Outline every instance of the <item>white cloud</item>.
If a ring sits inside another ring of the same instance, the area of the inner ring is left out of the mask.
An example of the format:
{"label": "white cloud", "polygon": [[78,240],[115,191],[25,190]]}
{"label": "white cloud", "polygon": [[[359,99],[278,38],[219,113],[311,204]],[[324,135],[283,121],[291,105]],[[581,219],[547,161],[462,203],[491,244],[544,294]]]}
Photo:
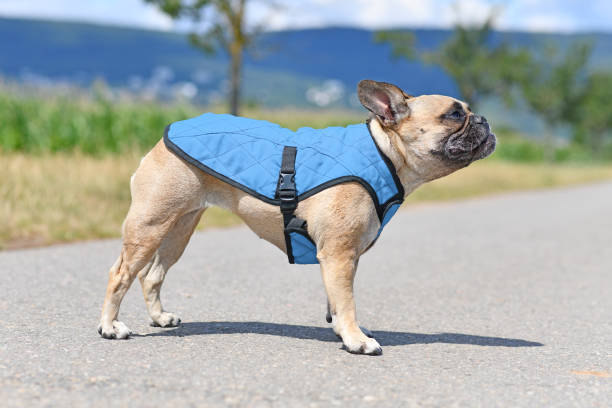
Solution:
{"label": "white cloud", "polygon": [[503,29],[512,30],[543,31],[568,32],[583,30],[597,30],[612,31],[612,2],[608,0],[514,0],[504,5],[503,10],[498,21],[498,26]]}
{"label": "white cloud", "polygon": [[[612,1],[608,0],[391,0],[274,0],[272,8],[267,1],[252,0],[247,3],[250,24],[265,22],[269,29],[291,29],[334,25],[373,28],[400,27],[450,27],[456,21],[467,23],[481,23],[494,7],[501,8],[496,24],[503,29],[550,31],[593,30],[612,30]],[[184,27],[184,24],[175,24],[153,6],[145,4],[143,0],[0,0],[0,15],[74,20],[135,26],[167,30],[173,27]]]}
{"label": "white cloud", "polygon": [[[331,25],[342,26],[355,26],[369,28],[420,26],[425,27],[448,27],[458,20],[468,23],[479,23],[485,20],[493,6],[489,0],[465,0],[458,2],[454,0],[386,0],[382,1],[362,0],[298,0],[284,2],[281,8],[272,14],[272,18],[268,22],[268,26],[275,30],[284,29],[327,26]],[[260,3],[254,3],[250,10],[254,20],[262,19],[264,5]]]}
{"label": "white cloud", "polygon": [[0,16],[19,17],[26,17],[57,20],[69,20],[142,27],[166,30],[171,29],[173,25],[171,20],[153,6],[145,4],[142,0],[25,0],[0,1]]}
{"label": "white cloud", "polygon": [[[583,30],[612,30],[612,0],[514,0],[510,1],[498,0],[334,0],[285,0],[270,20],[268,26],[273,29],[289,29],[335,25],[371,28],[402,27],[449,27],[458,21],[463,23],[474,24],[482,23],[493,11],[497,17],[496,21],[497,27],[508,30],[564,31]],[[263,4],[255,1],[252,7],[252,16],[261,22]]]}
{"label": "white cloud", "polygon": [[451,24],[457,21],[466,24],[479,24],[485,21],[491,14],[496,12],[499,8],[499,4],[492,4],[489,2],[482,0],[465,0],[452,5],[453,13],[447,13],[447,22]]}
{"label": "white cloud", "polygon": [[572,31],[576,28],[573,21],[567,17],[556,15],[532,15],[534,16],[529,16],[522,21],[522,28],[528,31],[540,32],[543,31]]}

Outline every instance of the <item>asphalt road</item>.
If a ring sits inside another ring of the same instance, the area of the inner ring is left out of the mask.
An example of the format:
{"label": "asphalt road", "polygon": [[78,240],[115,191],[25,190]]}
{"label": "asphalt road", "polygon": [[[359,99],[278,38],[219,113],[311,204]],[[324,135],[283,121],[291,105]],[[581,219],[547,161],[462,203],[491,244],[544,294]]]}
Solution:
{"label": "asphalt road", "polygon": [[181,261],[171,270],[162,293],[165,306],[182,317],[183,327],[167,329],[151,328],[137,281],[125,298],[120,317],[137,335],[128,341],[101,340],[96,331],[109,268],[118,253],[120,242],[115,240],[0,253],[0,406],[250,406],[259,407],[372,406],[454,406],[511,407],[559,406],[612,407],[612,183],[570,189],[519,194],[406,209],[394,218],[374,248],[362,258],[355,287],[360,324],[371,329],[385,351],[381,357],[352,355],[344,351],[325,321],[325,297],[317,266],[288,266],[282,253],[243,227],[195,234]]}

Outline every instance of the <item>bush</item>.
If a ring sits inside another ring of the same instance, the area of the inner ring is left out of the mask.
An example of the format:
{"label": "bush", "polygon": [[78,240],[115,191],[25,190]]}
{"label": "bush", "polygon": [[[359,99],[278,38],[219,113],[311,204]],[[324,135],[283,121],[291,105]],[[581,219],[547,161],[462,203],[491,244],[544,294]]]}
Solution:
{"label": "bush", "polygon": [[509,129],[497,130],[498,142],[497,147],[493,157],[498,159],[516,162],[533,163],[547,161],[551,161],[556,163],[579,162],[589,162],[594,160],[591,154],[583,147],[574,144],[570,144],[563,146],[556,146],[549,151],[550,148],[541,142],[526,138]]}

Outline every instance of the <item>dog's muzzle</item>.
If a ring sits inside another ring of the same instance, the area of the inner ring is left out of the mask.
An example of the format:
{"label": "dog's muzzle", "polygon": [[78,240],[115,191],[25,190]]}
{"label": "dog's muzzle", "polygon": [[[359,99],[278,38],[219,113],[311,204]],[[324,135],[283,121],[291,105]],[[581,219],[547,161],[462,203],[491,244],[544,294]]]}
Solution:
{"label": "dog's muzzle", "polygon": [[496,142],[496,137],[491,131],[490,127],[485,117],[478,115],[471,115],[468,120],[468,124],[463,132],[453,135],[446,140],[442,149],[444,157],[448,160],[456,163],[466,165],[474,161],[487,157],[495,150]]}

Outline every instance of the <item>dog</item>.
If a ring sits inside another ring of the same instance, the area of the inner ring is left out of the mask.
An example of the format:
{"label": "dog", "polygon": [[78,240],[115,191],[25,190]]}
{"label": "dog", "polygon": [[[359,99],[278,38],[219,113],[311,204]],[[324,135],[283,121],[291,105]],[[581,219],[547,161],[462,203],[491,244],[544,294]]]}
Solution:
{"label": "dog", "polygon": [[[127,339],[131,333],[127,326],[117,319],[121,301],[137,275],[140,281],[149,315],[155,326],[172,327],[180,324],[181,318],[161,307],[160,290],[169,269],[181,256],[203,212],[210,206],[225,208],[236,214],[259,236],[285,252],[291,261],[291,224],[298,219],[308,238],[302,241],[311,245],[316,252],[314,262],[319,262],[328,301],[328,321],[348,352],[362,354],[377,355],[383,353],[379,343],[357,323],[353,293],[353,284],[359,257],[372,246],[388,219],[380,211],[381,204],[360,177],[338,178],[339,182],[314,190],[307,196],[287,199],[282,194],[299,185],[298,168],[289,177],[282,169],[295,158],[295,151],[282,152],[283,159],[275,197],[254,193],[242,184],[229,181],[200,162],[192,160],[177,147],[171,149],[172,143],[167,134],[143,159],[131,179],[132,202],[123,226],[123,242],[120,255],[111,268],[98,331],[105,339]],[[393,84],[364,79],[358,85],[358,96],[361,103],[371,113],[368,122],[368,136],[387,163],[401,197],[397,200],[387,200],[397,208],[404,197],[424,183],[447,175],[491,154],[496,147],[496,138],[485,118],[473,113],[466,103],[450,97],[438,95],[410,96]]]}

